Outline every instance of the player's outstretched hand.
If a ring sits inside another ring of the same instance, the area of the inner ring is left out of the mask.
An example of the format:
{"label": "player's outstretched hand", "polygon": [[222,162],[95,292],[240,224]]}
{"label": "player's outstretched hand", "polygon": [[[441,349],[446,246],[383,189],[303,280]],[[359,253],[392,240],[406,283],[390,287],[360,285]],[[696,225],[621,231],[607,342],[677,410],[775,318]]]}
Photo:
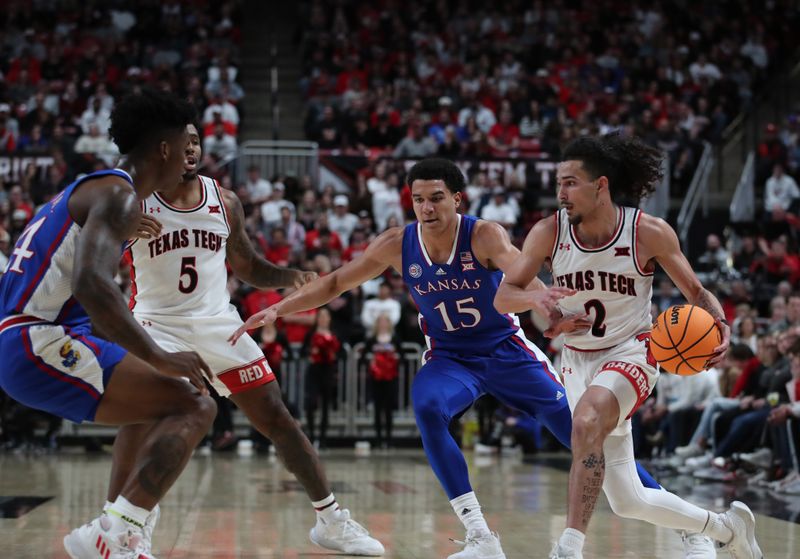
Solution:
{"label": "player's outstretched hand", "polygon": [[544,335],[549,338],[554,338],[563,333],[568,333],[584,331],[591,327],[593,323],[588,317],[588,315],[573,315],[571,316],[558,316],[551,324],[549,328],[545,330]]}
{"label": "player's outstretched hand", "polygon": [[719,319],[716,319],[716,324],[720,331],[721,337],[720,345],[715,348],[713,352],[713,356],[708,360],[707,368],[715,367],[723,360],[730,344],[730,328],[727,323],[723,322]]}
{"label": "player's outstretched hand", "polygon": [[259,312],[248,318],[246,322],[235,331],[227,340],[232,346],[235,345],[239,338],[249,330],[260,327],[268,323],[274,323],[277,319],[277,309],[273,306]]}
{"label": "player's outstretched hand", "polygon": [[561,298],[574,295],[577,291],[573,289],[562,287],[550,287],[550,288],[531,290],[527,291],[530,296],[530,309],[544,317],[550,317],[555,310],[558,302]]}
{"label": "player's outstretched hand", "polygon": [[208,390],[204,382],[204,377],[211,381],[213,378],[212,373],[209,367],[197,352],[176,352],[174,353],[164,352],[153,363],[158,371],[169,376],[180,377],[187,378],[191,384],[198,388],[202,393],[207,394]]}
{"label": "player's outstretched hand", "polygon": [[299,289],[306,284],[311,282],[315,280],[320,276],[315,272],[298,270],[294,282],[294,287]]}
{"label": "player's outstretched hand", "polygon": [[137,238],[148,239],[157,237],[161,234],[162,224],[156,219],[150,216],[142,214],[138,225],[136,234]]}

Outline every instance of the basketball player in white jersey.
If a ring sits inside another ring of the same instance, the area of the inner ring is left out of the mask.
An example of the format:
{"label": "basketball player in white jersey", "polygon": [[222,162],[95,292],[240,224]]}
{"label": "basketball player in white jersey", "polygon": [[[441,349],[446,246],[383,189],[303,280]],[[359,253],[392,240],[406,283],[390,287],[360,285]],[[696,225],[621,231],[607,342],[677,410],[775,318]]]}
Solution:
{"label": "basketball player in white jersey", "polygon": [[[538,222],[527,236],[521,255],[502,282],[494,302],[499,312],[521,312],[531,308],[529,284],[549,258],[555,283],[578,291],[558,302],[564,316],[586,318],[586,328],[565,333],[562,368],[569,405],[573,413],[572,447],[573,461],[569,480],[568,525],[551,552],[551,559],[581,558],[586,530],[602,487],[614,512],[624,517],[634,518],[694,534],[690,538],[709,537],[723,545],[737,559],[762,559],[754,534],[755,518],[747,506],[735,501],[723,515],[703,510],[666,491],[644,488],[635,472],[630,417],[652,391],[658,376],[657,365],[648,351],[653,271],[658,262],[690,303],[702,307],[715,317],[723,338],[707,366],[719,363],[728,347],[730,333],[717,298],[702,286],[681,251],[675,232],[666,222],[616,202],[628,199],[634,203],[654,190],[661,177],[661,153],[637,140],[614,136],[575,139],[566,149],[557,173],[558,199],[562,209],[553,216]],[[710,542],[703,557],[715,557],[715,548]],[[549,334],[560,334],[558,324]]]}
{"label": "basketball player in white jersey", "polygon": [[[131,267],[131,309],[137,321],[163,349],[191,348],[203,357],[214,374],[211,384],[220,395],[230,398],[260,432],[274,443],[280,457],[305,488],[317,512],[317,524],[311,529],[310,538],[318,545],[352,555],[382,555],[385,549],[336,502],[316,452],[283,403],[273,372],[255,341],[248,337],[234,348],[225,342],[230,333],[242,325],[242,320],[230,302],[227,286],[226,261],[237,278],[257,288],[298,287],[317,277],[315,273],[274,266],[256,253],[246,233],[242,204],[234,193],[221,188],[213,179],[198,175],[198,163],[201,159],[201,143],[196,125],[189,125],[183,179],[171,189],[157,191],[141,203],[143,215],[138,238],[130,243],[125,256]],[[142,432],[130,429],[115,442],[114,467],[108,500],[113,501],[128,473],[127,448],[137,445]],[[158,511],[148,521],[146,535],[150,535],[157,519]]]}

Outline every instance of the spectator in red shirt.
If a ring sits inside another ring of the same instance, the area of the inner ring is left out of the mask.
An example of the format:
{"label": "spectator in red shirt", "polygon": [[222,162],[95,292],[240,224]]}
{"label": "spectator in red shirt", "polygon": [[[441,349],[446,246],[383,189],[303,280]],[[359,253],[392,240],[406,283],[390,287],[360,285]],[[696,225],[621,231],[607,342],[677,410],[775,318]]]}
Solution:
{"label": "spectator in red shirt", "polygon": [[317,228],[307,232],[305,240],[307,255],[312,258],[319,253],[329,255],[333,252],[337,252],[341,253],[343,250],[343,245],[340,238],[337,233],[330,230],[327,225],[327,216],[323,214],[319,217]]}
{"label": "spectator in red shirt", "polygon": [[505,109],[500,112],[500,121],[491,127],[488,137],[488,142],[492,150],[494,155],[499,156],[507,155],[509,151],[515,150],[519,148],[520,133],[517,125],[512,122],[512,115],[510,110]]}
{"label": "spectator in red shirt", "polygon": [[[314,328],[307,334],[303,348],[303,353],[308,359],[308,366],[306,378],[306,414],[309,439],[321,448],[325,448],[330,404],[335,396],[338,361],[338,354],[341,348],[341,343],[331,330],[331,312],[324,306],[318,310]],[[322,416],[320,424],[319,439],[315,434],[315,413],[320,404]]]}
{"label": "spectator in red shirt", "polygon": [[361,255],[367,248],[369,244],[365,229],[359,226],[354,229],[350,238],[350,243],[347,249],[343,252],[342,257],[343,262],[348,262]]}
{"label": "spectator in red shirt", "polygon": [[282,297],[276,290],[253,290],[242,299],[242,308],[246,318],[281,301]]}
{"label": "spectator in red shirt", "polygon": [[768,283],[776,285],[783,280],[787,280],[791,283],[793,287],[797,286],[800,279],[800,257],[795,254],[791,254],[787,252],[787,244],[785,238],[781,237],[773,240],[765,257],[753,264],[753,272],[761,272]]}
{"label": "spectator in red shirt", "polygon": [[265,252],[266,259],[274,264],[285,267],[289,265],[292,247],[287,243],[285,230],[279,227],[274,227],[271,232],[271,236],[268,248]]}
{"label": "spectator in red shirt", "polygon": [[376,444],[382,448],[390,448],[392,440],[393,412],[396,398],[401,350],[400,339],[394,333],[394,329],[391,321],[387,315],[383,314],[376,321],[374,335],[366,341],[366,357],[371,353],[371,358],[368,363],[368,370],[372,383],[372,390],[375,416],[374,421],[376,436]]}

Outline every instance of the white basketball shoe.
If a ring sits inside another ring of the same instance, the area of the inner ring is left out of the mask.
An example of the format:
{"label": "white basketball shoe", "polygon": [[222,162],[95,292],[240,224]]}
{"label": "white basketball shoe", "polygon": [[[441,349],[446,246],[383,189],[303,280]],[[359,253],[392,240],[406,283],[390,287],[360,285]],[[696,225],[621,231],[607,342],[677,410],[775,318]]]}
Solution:
{"label": "white basketball shoe", "polygon": [[149,559],[151,558],[152,540],[153,533],[160,518],[160,506],[157,504],[154,509],[152,509],[145,522],[143,529],[143,541],[142,546],[144,555]]}
{"label": "white basketball shoe", "polygon": [[368,530],[350,518],[349,510],[341,509],[336,512],[336,517],[333,521],[327,522],[319,515],[317,515],[317,524],[309,531],[309,536],[312,542],[321,547],[328,549],[342,552],[348,555],[373,556],[382,556],[385,550],[383,545],[377,540],[369,535]]}
{"label": "white basketball shoe", "polygon": [[556,542],[547,559],[583,559],[582,552],[576,550],[568,549],[560,545],[560,543]]}
{"label": "white basketball shoe", "polygon": [[144,537],[142,530],[136,528],[121,520],[104,514],[92,521],[74,530],[64,538],[63,543],[68,555],[73,559],[151,559],[152,557],[144,553],[143,546]]}
{"label": "white basketball shoe", "polygon": [[738,501],[733,501],[729,510],[720,515],[721,521],[733,532],[733,537],[731,541],[720,549],[728,551],[731,556],[735,559],[763,559],[763,554],[755,539],[755,519],[753,514],[747,505]]}
{"label": "white basketball shoe", "polygon": [[710,537],[697,533],[689,533],[681,530],[680,534],[683,542],[684,550],[684,559],[714,559],[717,557],[716,548],[716,543]]}
{"label": "white basketball shoe", "polygon": [[449,556],[448,559],[507,559],[501,547],[498,535],[493,532],[488,532],[471,530],[467,532],[465,541],[453,540],[456,543],[464,545],[464,549],[456,553]]}

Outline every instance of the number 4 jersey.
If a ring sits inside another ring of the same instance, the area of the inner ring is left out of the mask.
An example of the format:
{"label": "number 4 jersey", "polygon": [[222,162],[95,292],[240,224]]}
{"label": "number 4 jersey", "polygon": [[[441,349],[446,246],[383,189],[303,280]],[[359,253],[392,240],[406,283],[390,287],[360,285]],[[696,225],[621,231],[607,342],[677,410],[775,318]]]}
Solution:
{"label": "number 4 jersey", "polygon": [[226,244],[229,233],[226,211],[219,187],[213,179],[198,175],[201,191],[201,198],[197,206],[190,208],[176,208],[156,192],[141,203],[143,213],[156,219],[162,224],[161,236],[151,239],[138,239],[131,242],[125,252],[125,260],[130,264],[131,284],[130,308],[136,316],[214,316],[229,310],[230,303],[227,287]]}
{"label": "number 4 jersey", "polygon": [[552,252],[552,271],[555,285],[577,289],[577,295],[564,298],[558,304],[565,314],[588,314],[589,319],[594,321],[592,328],[582,334],[565,334],[565,343],[574,349],[585,350],[597,350],[611,348],[639,334],[650,330],[651,320],[652,273],[646,271],[638,260],[637,247],[637,230],[641,213],[639,209],[628,207],[618,207],[616,228],[610,240],[602,246],[590,248],[581,244],[574,229],[569,223],[565,210],[560,210],[556,215],[556,234]]}
{"label": "number 4 jersey", "polygon": [[439,264],[431,261],[422,241],[421,225],[417,223],[408,224],[404,230],[402,264],[403,278],[419,310],[419,322],[429,348],[426,358],[430,358],[439,349],[467,354],[487,354],[504,341],[521,332],[516,316],[501,314],[494,308],[494,298],[503,274],[498,270],[487,270],[472,253],[472,233],[478,218],[460,215],[454,243],[447,262]]}
{"label": "number 4 jersey", "polygon": [[68,210],[68,202],[72,192],[85,181],[115,174],[124,182],[133,183],[129,174],[121,170],[107,170],[86,175],[72,183],[40,209],[21,234],[10,256],[8,264],[0,282],[0,317],[23,314],[49,322],[73,327],[89,324],[89,318],[85,311],[72,295],[72,281],[75,252],[78,238],[81,233],[81,226],[74,222]]}

